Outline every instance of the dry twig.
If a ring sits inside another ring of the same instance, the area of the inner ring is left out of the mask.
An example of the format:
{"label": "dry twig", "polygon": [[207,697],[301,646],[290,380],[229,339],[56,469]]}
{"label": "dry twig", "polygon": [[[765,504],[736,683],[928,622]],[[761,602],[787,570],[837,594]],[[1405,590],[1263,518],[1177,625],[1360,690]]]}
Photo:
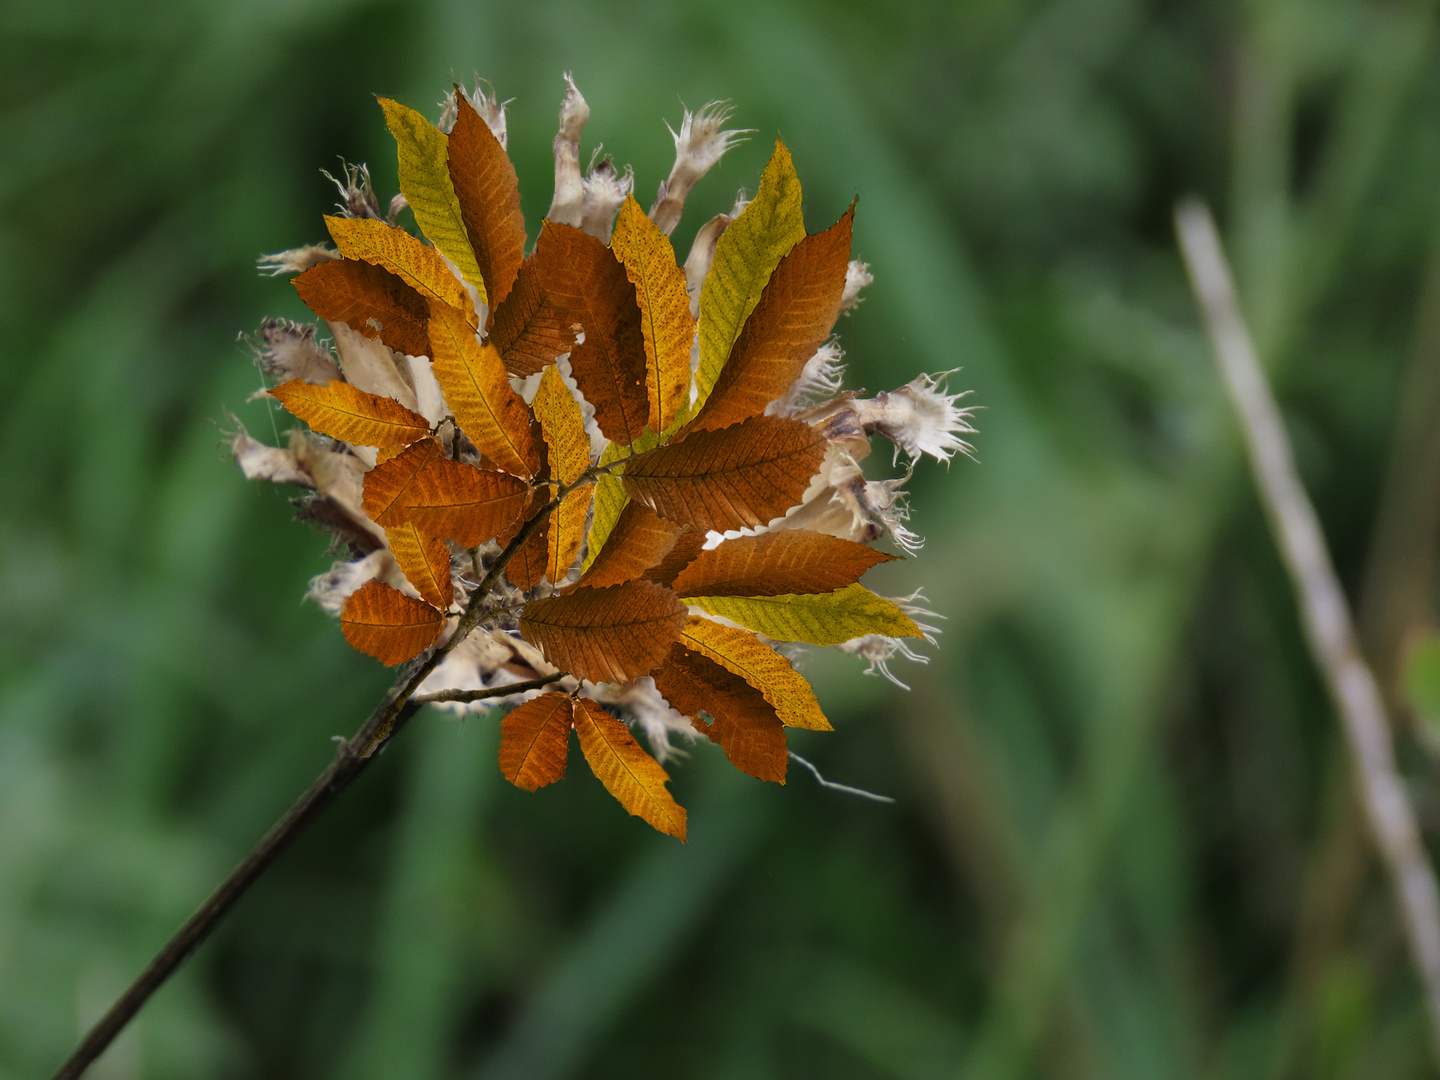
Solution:
{"label": "dry twig", "polygon": [[1395,762],[1385,710],[1376,680],[1361,655],[1350,613],[1314,511],[1300,481],[1283,423],[1239,308],[1232,279],[1209,208],[1194,200],[1176,207],[1177,230],[1192,284],[1204,316],[1226,386],[1241,420],[1244,438],[1265,511],[1298,594],[1305,633],[1344,726],[1372,836],[1393,881],[1411,951],[1427,997],[1436,1052],[1440,1058],[1440,894]]}

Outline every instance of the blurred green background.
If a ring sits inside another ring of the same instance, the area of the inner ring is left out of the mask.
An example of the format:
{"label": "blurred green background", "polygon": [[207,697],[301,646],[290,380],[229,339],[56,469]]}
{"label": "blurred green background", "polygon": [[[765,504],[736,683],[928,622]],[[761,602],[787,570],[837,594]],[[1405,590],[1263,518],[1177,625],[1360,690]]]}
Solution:
{"label": "blurred green background", "polygon": [[668,169],[681,107],[725,97],[755,135],[702,183],[676,235],[682,255],[697,224],[755,184],[776,133],[793,149],[812,230],[833,221],[858,191],[855,249],[877,280],[840,329],[852,385],[878,390],[955,366],[979,413],[978,462],[922,463],[911,486],[921,557],[875,575],[892,595],[921,585],[948,622],[929,666],[898,665],[909,694],[818,651],[805,665],[839,731],[791,741],[833,778],[896,796],[893,808],[822,790],[798,769],[783,789],[736,774],[707,746],[673,771],[693,836],[685,848],[624,815],[577,760],[566,783],[532,796],[506,786],[494,764],[497,722],[425,715],[272,872],[91,1074],[98,1079],[899,1078],[1434,1077],[1417,983],[1352,798],[1338,728],[1310,664],[1175,252],[1169,212],[1189,192],[1214,203],[1309,486],[1399,715],[1398,750],[1426,829],[1440,831],[1440,774],[1394,686],[1399,640],[1433,613],[1440,338],[1440,61],[1432,0],[1104,0],[564,2],[301,0],[0,0],[0,980],[0,1078],[45,1077],[182,919],[321,769],[389,682],[302,593],[329,561],[324,538],[291,520],[285,490],[244,482],[222,449],[227,410],[273,438],[242,332],[267,315],[304,316],[288,284],[255,275],[256,255],[319,240],[339,158],[370,163],[383,199],[395,190],[394,152],[373,93],[429,111],[452,79],[483,74],[510,105],[510,139],[532,235],[551,196],[550,140],[567,69],[594,110],[584,141],[634,165],[642,203]]}

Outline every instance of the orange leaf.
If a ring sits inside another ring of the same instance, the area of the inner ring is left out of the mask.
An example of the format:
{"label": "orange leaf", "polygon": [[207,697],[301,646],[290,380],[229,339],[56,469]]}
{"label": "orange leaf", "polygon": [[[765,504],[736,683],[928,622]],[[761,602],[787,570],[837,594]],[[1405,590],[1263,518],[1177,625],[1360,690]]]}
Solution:
{"label": "orange leaf", "polygon": [[785,530],[724,541],[714,549],[703,551],[675,578],[672,587],[681,596],[736,596],[749,597],[788,594],[827,593],[854,583],[872,566],[897,558],[861,544],[820,533],[800,530]]}
{"label": "orange leaf", "polygon": [[530,489],[523,481],[507,473],[481,469],[469,464],[444,458],[434,458],[418,472],[405,492],[404,513],[430,535],[455,541],[468,549],[495,537],[518,519],[530,501]]}
{"label": "orange leaf", "polygon": [[580,407],[556,366],[550,365],[545,369],[533,400],[532,409],[541,426],[549,452],[550,474],[564,486],[576,481],[590,464],[590,441],[585,431]]}
{"label": "orange leaf", "polygon": [[685,624],[685,606],[671,591],[647,581],[634,581],[602,588],[577,587],[567,593],[531,602],[522,611],[519,628],[526,639],[537,645],[550,663],[565,671],[593,682],[624,682],[648,673],[660,664]]}
{"label": "orange leaf", "polygon": [[[668,428],[689,396],[691,351],[695,335],[695,320],[690,311],[684,271],[678,266],[670,239],[649,219],[632,196],[628,194],[618,213],[610,248],[621,261],[634,288],[640,312],[646,363],[649,427],[658,433]],[[843,286],[844,266],[840,274]]]}
{"label": "orange leaf", "polygon": [[295,378],[271,390],[270,394],[295,416],[305,421],[313,430],[344,442],[365,446],[380,447],[411,444],[430,435],[430,422],[393,399],[368,393],[340,380],[332,380],[325,386],[318,386]]}
{"label": "orange leaf", "polygon": [[345,601],[341,614],[342,632],[353,647],[392,667],[418,655],[437,640],[445,624],[445,616],[426,602],[412,598],[373,579],[364,585]]}
{"label": "orange leaf", "polygon": [[393,557],[406,578],[428,603],[443,611],[449,608],[453,602],[451,579],[451,559],[449,547],[443,540],[427,535],[412,521],[406,521],[385,528]]}
{"label": "orange leaf", "polygon": [[581,392],[595,410],[597,423],[606,438],[626,447],[640,435],[648,423],[648,399],[645,381],[645,347],[634,289],[622,265],[600,241],[577,228],[545,222],[532,259],[540,288],[548,295],[554,311],[564,311],[562,326],[581,323],[586,338],[570,352],[571,371]]}
{"label": "orange leaf", "polygon": [[[694,727],[720,746],[733,765],[754,777],[784,784],[788,757],[785,732],[774,708],[760,692],[743,679],[704,656],[676,644],[665,664],[653,676],[658,691],[674,709],[690,717]],[[713,720],[708,724],[699,718],[702,711]]]}
{"label": "orange leaf", "polygon": [[680,640],[682,645],[709,658],[755,687],[775,709],[782,724],[814,730],[832,730],[808,682],[796,672],[788,659],[763,643],[750,631],[722,625],[701,617],[690,616],[687,620]]}
{"label": "orange leaf", "polygon": [[479,324],[471,298],[464,282],[453,274],[442,255],[404,230],[370,218],[343,218],[326,216],[324,220],[342,256],[380,266],[396,275],[431,301],[439,300],[463,313],[467,322],[473,327]]}
{"label": "orange leaf", "polygon": [[520,396],[511,388],[501,357],[490,343],[479,343],[461,311],[446,304],[431,301],[429,331],[432,348],[432,370],[459,425],[479,451],[507,471],[527,479],[538,470],[539,460],[531,431],[529,412]]}
{"label": "orange leaf", "polygon": [[569,492],[550,516],[547,526],[547,556],[545,576],[552,584],[560,585],[578,556],[580,547],[584,540],[586,524],[595,485],[585,484]]}
{"label": "orange leaf", "polygon": [[691,426],[699,430],[716,430],[763,413],[769,403],[785,396],[802,373],[805,363],[828,338],[838,316],[849,261],[854,204],[834,227],[801,240],[777,265],[759,300],[745,322],[710,395]]}
{"label": "orange leaf", "polygon": [[642,504],[629,502],[625,506],[599,553],[581,578],[581,584],[594,587],[602,587],[640,578],[653,567],[658,566],[675,545],[685,528],[659,516]]}
{"label": "orange leaf", "polygon": [[378,465],[365,475],[362,509],[369,518],[382,526],[395,525],[407,520],[406,499],[410,487],[423,467],[442,456],[443,450],[437,439],[426,439],[409,447],[402,453]]}
{"label": "orange leaf", "polygon": [[509,372],[527,377],[573,349],[582,314],[542,286],[543,263],[533,256],[522,265],[513,287],[503,303],[495,308],[490,325],[490,339],[500,352]]}
{"label": "orange leaf", "polygon": [[640,817],[658,830],[685,841],[687,812],[673,800],[666,787],[669,778],[661,766],[636,741],[625,724],[613,718],[598,704],[584,697],[573,701],[573,721],[582,751],[592,770],[605,787],[630,814]]}
{"label": "orange leaf", "polygon": [[670,520],[705,530],[726,530],[765,525],[799,503],[824,458],[827,441],[803,421],[786,417],[758,416],[718,431],[697,431],[678,441],[635,456],[626,463],[623,480],[628,494]]}
{"label": "orange leaf", "polygon": [[516,175],[510,160],[484,120],[476,112],[463,93],[457,92],[458,114],[448,142],[448,169],[461,212],[461,217],[485,285],[488,303],[493,311],[509,293],[524,257],[525,227]]}
{"label": "orange leaf", "polygon": [[501,720],[501,738],[498,755],[500,769],[505,778],[520,788],[533,792],[564,777],[570,733],[573,725],[571,698],[568,694],[552,692],[521,704],[512,710]]}
{"label": "orange leaf", "polygon": [[429,308],[424,298],[401,278],[382,267],[354,259],[324,261],[291,280],[302,300],[320,318],[345,323],[368,338],[377,338],[396,351],[415,356],[428,356],[430,350],[425,327]]}
{"label": "orange leaf", "polygon": [[524,592],[536,587],[544,577],[547,569],[550,548],[548,522],[544,527],[538,528],[524,541],[506,566],[505,574],[512,585]]}

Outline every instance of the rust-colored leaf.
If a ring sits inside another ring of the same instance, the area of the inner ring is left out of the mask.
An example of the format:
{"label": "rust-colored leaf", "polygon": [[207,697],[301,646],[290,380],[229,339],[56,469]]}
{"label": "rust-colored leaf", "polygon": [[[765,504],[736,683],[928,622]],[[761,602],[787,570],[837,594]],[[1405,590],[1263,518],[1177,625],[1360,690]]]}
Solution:
{"label": "rust-colored leaf", "polygon": [[369,581],[345,601],[341,614],[342,632],[353,647],[379,660],[388,666],[394,666],[413,658],[437,640],[445,624],[445,616],[429,604],[406,595],[378,581]]}
{"label": "rust-colored leaf", "polygon": [[605,541],[604,545],[581,579],[581,584],[593,587],[602,587],[640,578],[660,563],[675,545],[685,528],[659,516],[642,504],[628,501]]}
{"label": "rust-colored leaf", "polygon": [[443,540],[425,534],[415,522],[408,520],[395,525],[387,526],[385,530],[392,554],[405,577],[428,603],[442,610],[448,609],[453,602],[449,547]]}
{"label": "rust-colored leaf", "polygon": [[515,375],[528,376],[573,349],[583,313],[572,309],[561,297],[547,291],[540,283],[544,265],[533,256],[522,265],[511,290],[504,302],[494,309],[489,330],[490,339],[500,352],[508,370]]}
{"label": "rust-colored leaf", "polygon": [[736,596],[747,597],[809,593],[827,593],[856,582],[871,567],[896,557],[848,540],[803,530],[783,530],[729,540],[710,550],[702,551],[674,580],[672,587],[681,596]]}
{"label": "rust-colored leaf", "polygon": [[795,670],[789,660],[769,646],[764,644],[750,631],[720,624],[701,617],[692,616],[687,619],[680,641],[682,645],[709,658],[755,687],[775,709],[782,725],[816,730],[832,730],[832,726],[824,715],[808,682]]}
{"label": "rust-colored leaf", "polygon": [[726,530],[765,525],[798,504],[825,456],[826,440],[803,421],[787,417],[759,416],[717,431],[697,431],[676,442],[636,456],[626,463],[623,479],[628,494],[670,520],[705,530]]}
{"label": "rust-colored leaf", "polygon": [[540,648],[548,661],[562,670],[593,682],[624,682],[648,673],[660,664],[685,624],[685,606],[671,591],[647,581],[634,581],[602,588],[578,587],[567,593],[534,601],[524,608],[520,621],[521,634]]}
{"label": "rust-colored leaf", "polygon": [[532,404],[533,411],[541,426],[545,441],[549,449],[550,474],[564,486],[576,481],[590,464],[590,441],[586,433],[579,404],[561,376],[558,366],[549,365],[542,376]]}
{"label": "rust-colored leaf", "polygon": [[597,423],[606,438],[626,447],[646,428],[649,413],[645,376],[645,347],[634,289],[622,265],[600,241],[577,228],[546,221],[527,269],[532,265],[540,288],[547,295],[563,329],[578,322],[584,329],[584,341],[570,352],[570,367],[580,391],[595,409]]}
{"label": "rust-colored leaf", "polygon": [[370,218],[343,218],[326,216],[324,220],[339,251],[347,259],[356,259],[382,267],[395,274],[429,300],[438,300],[463,313],[467,322],[473,327],[479,324],[470,295],[463,281],[452,273],[441,254],[404,230]]}
{"label": "rust-colored leaf", "polygon": [[[775,709],[757,688],[705,656],[676,644],[665,663],[653,676],[657,689],[673,708],[691,718],[694,727],[720,746],[732,764],[743,771],[762,780],[784,783],[788,757],[786,736]],[[702,711],[713,719],[708,723],[699,717]]]}
{"label": "rust-colored leaf", "polygon": [[659,563],[645,572],[644,577],[670,588],[672,583],[681,571],[701,553],[707,540],[707,533],[703,530],[687,527],[680,535],[671,549]]}
{"label": "rust-colored leaf", "polygon": [[799,377],[806,362],[827,339],[838,316],[849,262],[853,205],[834,227],[801,240],[777,265],[756,306],[747,319],[707,401],[692,423],[692,429],[715,430],[763,413],[768,404],[786,395]]}
{"label": "rust-colored leaf", "polygon": [[458,114],[448,142],[448,167],[464,227],[486,287],[487,301],[493,311],[509,294],[524,256],[525,229],[516,174],[506,152],[463,93],[457,93]]}
{"label": "rust-colored leaf", "polygon": [[511,388],[501,357],[491,344],[479,342],[460,310],[433,300],[430,306],[429,334],[432,346],[432,370],[460,426],[479,451],[507,471],[527,479],[539,468],[539,460],[531,431],[529,412],[520,396]]}
{"label": "rust-colored leaf", "polygon": [[495,537],[517,520],[530,501],[530,490],[525,482],[507,473],[482,468],[438,456],[418,471],[405,492],[403,502],[404,514],[430,535],[454,541],[468,549]]}
{"label": "rust-colored leaf", "polygon": [[686,833],[686,811],[674,801],[666,787],[668,776],[658,762],[641,747],[625,725],[611,716],[597,703],[585,698],[576,698],[573,704],[573,721],[582,751],[592,770],[605,787],[630,814],[640,817],[659,831],[675,836],[684,842]]}
{"label": "rust-colored leaf", "polygon": [[545,577],[553,584],[560,585],[578,556],[580,547],[584,540],[586,523],[595,484],[585,484],[569,492],[550,516],[547,525],[547,551]]}
{"label": "rust-colored leaf", "polygon": [[658,433],[669,427],[683,404],[689,401],[691,351],[695,336],[695,319],[691,316],[684,272],[677,263],[670,240],[646,215],[634,198],[628,194],[618,213],[610,246],[616,258],[620,259],[633,286],[640,313],[646,364],[649,427]]}
{"label": "rust-colored leaf", "polygon": [[407,520],[406,502],[410,487],[425,466],[442,456],[444,450],[436,439],[426,439],[409,447],[402,453],[378,465],[365,475],[362,509],[369,518],[382,526],[391,526]]}
{"label": "rust-colored leaf", "polygon": [[501,721],[501,738],[498,755],[500,769],[505,778],[520,788],[533,792],[564,777],[573,717],[571,699],[567,693],[551,692],[522,704],[511,710]]}
{"label": "rust-colored leaf", "polygon": [[425,328],[429,308],[424,298],[400,277],[380,266],[352,258],[322,262],[291,280],[300,297],[315,314],[327,320],[343,322],[367,337],[377,338],[396,351],[413,356],[429,356],[429,346]]}
{"label": "rust-colored leaf", "polygon": [[313,430],[344,442],[365,446],[380,447],[410,444],[427,437],[431,431],[428,421],[393,399],[368,393],[340,380],[331,380],[326,386],[318,386],[299,379],[294,379],[274,388],[269,393],[295,416],[305,421]]}

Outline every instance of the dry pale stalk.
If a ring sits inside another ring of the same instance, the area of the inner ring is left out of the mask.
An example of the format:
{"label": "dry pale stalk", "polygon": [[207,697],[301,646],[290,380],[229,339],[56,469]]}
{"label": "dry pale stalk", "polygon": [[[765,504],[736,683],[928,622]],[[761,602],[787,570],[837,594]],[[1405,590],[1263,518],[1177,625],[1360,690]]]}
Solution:
{"label": "dry pale stalk", "polygon": [[1353,758],[1369,828],[1394,884],[1411,952],[1426,993],[1436,1054],[1440,1061],[1440,893],[1395,762],[1385,710],[1376,680],[1361,655],[1350,613],[1313,508],[1301,484],[1280,414],[1240,311],[1233,281],[1209,208],[1197,201],[1186,201],[1176,208],[1177,231],[1193,288],[1202,309],[1224,381],[1241,420],[1244,439],[1263,504],[1284,561],[1297,590],[1306,635],[1342,722]]}

